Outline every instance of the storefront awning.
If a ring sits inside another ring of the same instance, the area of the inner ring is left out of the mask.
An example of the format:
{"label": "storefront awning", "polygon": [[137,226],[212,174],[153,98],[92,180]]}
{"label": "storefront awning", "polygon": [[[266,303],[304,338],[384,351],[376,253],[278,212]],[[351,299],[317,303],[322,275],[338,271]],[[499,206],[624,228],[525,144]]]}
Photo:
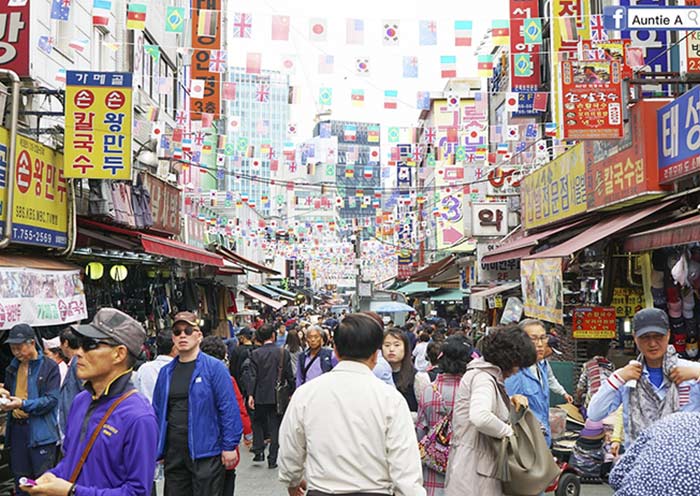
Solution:
{"label": "storefront awning", "polygon": [[216,245],[215,252],[224,257],[241,266],[246,270],[258,273],[266,273],[272,275],[279,275],[281,273],[271,268],[248,259],[242,256],[234,251],[219,245]]}
{"label": "storefront awning", "polygon": [[564,230],[576,227],[582,223],[581,220],[576,222],[545,231],[526,236],[507,242],[493,250],[483,257],[481,262],[486,264],[502,262],[507,260],[524,258],[531,254],[532,249],[539,244],[539,242]]}
{"label": "storefront awning", "polygon": [[471,294],[471,297],[488,297],[517,288],[521,286],[521,282],[513,282],[504,284],[491,288]]}
{"label": "storefront awning", "polygon": [[278,299],[281,295],[267,288],[266,286],[250,284],[249,288],[256,292],[264,295],[270,298],[274,299]]}
{"label": "storefront awning", "polygon": [[264,285],[266,288],[278,294],[284,298],[289,298],[287,299],[293,300],[298,296],[294,293],[275,286],[269,285]]}
{"label": "storefront awning", "polygon": [[432,293],[438,290],[440,288],[433,287],[429,287],[427,282],[411,282],[397,289],[397,291],[407,296],[411,296],[416,294],[427,293]]}
{"label": "storefront awning", "polygon": [[81,267],[53,258],[48,257],[44,258],[18,255],[0,255],[0,267],[5,267],[26,268],[43,270],[62,271],[80,270]]}
{"label": "storefront awning", "polygon": [[673,202],[665,202],[650,206],[640,210],[628,212],[611,217],[599,222],[570,239],[556,246],[529,256],[524,259],[554,258],[567,257],[603,239],[611,236],[640,221],[666,207]]}
{"label": "storefront awning", "polygon": [[243,289],[241,293],[266,305],[274,309],[274,310],[278,310],[285,306],[286,302],[277,301],[266,296],[262,294],[256,292],[250,289]]}
{"label": "storefront awning", "polygon": [[[121,246],[130,238],[138,241],[142,250],[146,253],[189,262],[220,267],[224,266],[223,258],[216,254],[173,240],[94,221],[80,217],[78,220],[80,233],[89,237],[99,236],[100,241],[112,243],[116,246]],[[122,239],[105,236],[105,232],[117,234],[123,236]]]}
{"label": "storefront awning", "polygon": [[430,296],[430,301],[437,302],[456,301],[461,303],[465,295],[461,289],[457,288],[442,290],[439,292]]}
{"label": "storefront awning", "polygon": [[665,226],[629,236],[625,241],[624,246],[624,251],[634,252],[638,252],[673,246],[681,245],[696,242],[700,240],[700,215],[693,215],[693,216],[674,222]]}
{"label": "storefront awning", "polygon": [[456,255],[450,255],[434,263],[429,265],[412,275],[409,279],[409,281],[419,281],[427,282],[432,277],[446,269],[456,259]]}

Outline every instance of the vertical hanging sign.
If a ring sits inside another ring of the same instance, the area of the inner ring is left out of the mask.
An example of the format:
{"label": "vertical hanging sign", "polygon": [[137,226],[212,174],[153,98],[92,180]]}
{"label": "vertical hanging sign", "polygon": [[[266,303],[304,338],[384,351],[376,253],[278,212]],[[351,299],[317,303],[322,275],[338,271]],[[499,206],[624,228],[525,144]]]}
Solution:
{"label": "vertical hanging sign", "polygon": [[510,68],[511,88],[514,90],[524,88],[532,89],[540,86],[539,52],[541,45],[526,44],[523,33],[523,27],[525,19],[539,18],[539,0],[510,0],[510,45],[511,59]]}
{"label": "vertical hanging sign", "polygon": [[208,32],[200,33],[198,27],[200,23],[200,15],[205,15],[205,10],[222,13],[222,0],[192,0],[192,44],[193,52],[191,66],[191,80],[204,80],[204,98],[191,98],[190,117],[192,121],[201,120],[203,113],[213,114],[215,120],[220,118],[221,108],[221,87],[222,75],[218,72],[210,72],[210,60],[214,52],[221,49],[222,42],[221,15],[214,16],[215,20],[215,31],[213,36]]}
{"label": "vertical hanging sign", "polygon": [[0,20],[2,24],[0,34],[0,68],[8,69],[17,73],[20,77],[29,76],[30,62],[30,23],[29,19],[30,11],[30,5],[29,0],[0,0]]}

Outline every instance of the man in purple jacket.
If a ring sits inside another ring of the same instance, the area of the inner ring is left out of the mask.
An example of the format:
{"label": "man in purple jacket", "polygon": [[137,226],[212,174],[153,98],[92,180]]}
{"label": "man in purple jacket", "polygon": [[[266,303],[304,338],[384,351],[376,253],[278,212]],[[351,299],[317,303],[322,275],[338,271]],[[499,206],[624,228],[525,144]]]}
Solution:
{"label": "man in purple jacket", "polygon": [[[35,487],[21,486],[27,493],[45,496],[95,496],[105,494],[112,496],[148,496],[151,492],[155,467],[158,430],[155,414],[147,399],[136,391],[130,381],[132,369],[145,338],[145,332],[140,323],[122,312],[111,307],[99,310],[90,324],[73,326],[80,347],[77,352],[77,376],[86,381],[85,390],[77,395],[70,410],[64,441],[64,458],[57,466],[37,479]],[[102,419],[113,404],[122,400],[107,419],[75,480],[71,480],[85,448]]]}

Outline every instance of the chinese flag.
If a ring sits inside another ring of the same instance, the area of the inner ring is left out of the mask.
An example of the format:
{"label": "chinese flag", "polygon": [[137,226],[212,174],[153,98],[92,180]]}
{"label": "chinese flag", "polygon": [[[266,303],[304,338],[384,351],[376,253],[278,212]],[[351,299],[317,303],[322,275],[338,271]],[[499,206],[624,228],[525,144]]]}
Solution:
{"label": "chinese flag", "polygon": [[289,38],[290,20],[289,16],[274,15],[272,18],[272,34],[271,39],[274,41],[288,41]]}
{"label": "chinese flag", "polygon": [[232,101],[236,99],[236,83],[230,82],[223,82],[223,99],[228,101]]}
{"label": "chinese flag", "polygon": [[246,64],[246,73],[251,74],[261,74],[261,53],[250,53],[250,51],[247,55]]}
{"label": "chinese flag", "polygon": [[451,143],[455,143],[458,142],[458,128],[454,127],[449,127],[447,130],[447,142]]}

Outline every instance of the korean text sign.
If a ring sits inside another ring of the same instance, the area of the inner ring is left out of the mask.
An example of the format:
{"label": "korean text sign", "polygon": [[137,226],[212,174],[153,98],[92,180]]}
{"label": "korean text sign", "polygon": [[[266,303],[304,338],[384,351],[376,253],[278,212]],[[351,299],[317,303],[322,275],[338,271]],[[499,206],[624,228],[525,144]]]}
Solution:
{"label": "korean text sign", "polygon": [[131,179],[132,91],[132,73],[126,73],[67,71],[66,93],[65,140],[65,176],[73,178],[112,179]]}
{"label": "korean text sign", "polygon": [[522,260],[521,265],[521,287],[524,300],[524,312],[526,316],[554,323],[563,324],[563,291],[562,258],[543,258],[542,259]]}
{"label": "korean text sign", "polygon": [[611,307],[578,307],[574,309],[572,330],[574,339],[615,339],[617,335],[616,309]]}
{"label": "korean text sign", "polygon": [[571,60],[562,62],[561,73],[563,108],[563,139],[594,139],[599,140],[618,139],[623,136],[622,93],[622,64],[618,61],[585,61]]}
{"label": "korean text sign", "polygon": [[0,67],[14,71],[21,77],[30,76],[30,57],[32,50],[30,50],[30,0],[19,1],[7,0],[0,0],[0,21],[1,25],[0,36]]}
{"label": "korean text sign", "polygon": [[660,183],[667,183],[698,172],[700,168],[700,87],[697,86],[657,111],[658,138],[658,162]]}
{"label": "korean text sign", "polygon": [[[14,202],[12,210],[13,227],[11,237],[13,243],[36,245],[58,248],[67,247],[67,221],[68,215],[66,183],[63,171],[63,157],[52,149],[25,137],[17,136],[17,163],[14,181]],[[0,128],[0,226],[3,230],[7,217],[7,210],[3,203],[5,196],[9,135],[8,129]]]}
{"label": "korean text sign", "polygon": [[511,85],[513,89],[525,87],[538,87],[540,83],[539,60],[540,45],[526,45],[522,32],[525,19],[539,18],[539,0],[510,0],[510,44],[511,58],[510,69]]}
{"label": "korean text sign", "polygon": [[78,270],[43,270],[9,267],[1,267],[0,272],[0,329],[9,329],[20,322],[35,326],[60,325],[87,319],[87,310],[83,285]]}
{"label": "korean text sign", "polygon": [[[220,117],[221,109],[221,72],[210,72],[210,61],[213,51],[221,49],[222,42],[221,15],[217,15],[214,36],[199,35],[197,27],[200,21],[200,15],[204,15],[203,10],[210,10],[220,14],[222,10],[222,0],[192,0],[191,4],[192,10],[192,45],[193,49],[191,71],[191,80],[204,80],[204,98],[193,98],[191,102],[190,120],[201,120],[203,112],[211,114],[215,120]],[[247,23],[243,19],[241,23]]]}
{"label": "korean text sign", "polygon": [[568,151],[534,172],[525,177],[521,185],[521,195],[525,214],[523,220],[526,229],[543,226],[587,211],[587,196],[583,145],[579,143]]}

